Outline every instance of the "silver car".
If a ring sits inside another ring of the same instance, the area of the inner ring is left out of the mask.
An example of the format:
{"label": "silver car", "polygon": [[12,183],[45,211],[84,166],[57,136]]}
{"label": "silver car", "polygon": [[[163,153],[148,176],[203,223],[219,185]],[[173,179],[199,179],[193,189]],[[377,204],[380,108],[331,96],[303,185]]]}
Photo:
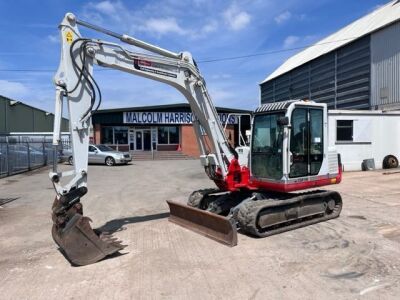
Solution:
{"label": "silver car", "polygon": [[[112,166],[116,164],[126,164],[132,160],[131,155],[127,152],[123,152],[117,151],[108,146],[104,145],[89,145],[88,158],[88,163],[101,164],[105,164],[108,166]],[[67,162],[73,165],[73,160],[72,151],[69,149],[62,149],[63,154],[62,155]]]}

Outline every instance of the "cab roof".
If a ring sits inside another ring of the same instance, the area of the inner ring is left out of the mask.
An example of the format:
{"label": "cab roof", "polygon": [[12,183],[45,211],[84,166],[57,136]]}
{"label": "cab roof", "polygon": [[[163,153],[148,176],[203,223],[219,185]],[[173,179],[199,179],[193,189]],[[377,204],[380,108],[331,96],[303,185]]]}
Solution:
{"label": "cab roof", "polygon": [[255,110],[255,113],[258,113],[272,111],[277,111],[286,110],[292,103],[302,101],[298,99],[294,100],[290,100],[278,102],[271,103],[265,104],[259,107]]}

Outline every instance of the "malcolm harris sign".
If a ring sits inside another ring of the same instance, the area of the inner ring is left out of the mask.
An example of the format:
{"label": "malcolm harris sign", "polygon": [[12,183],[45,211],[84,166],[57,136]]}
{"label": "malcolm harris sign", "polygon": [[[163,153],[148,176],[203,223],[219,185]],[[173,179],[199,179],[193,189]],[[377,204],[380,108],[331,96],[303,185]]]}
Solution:
{"label": "malcolm harris sign", "polygon": [[[123,122],[126,124],[188,124],[192,124],[194,120],[194,115],[190,112],[123,112]],[[228,124],[237,124],[238,122],[237,117],[234,115],[229,116],[229,113],[219,113],[218,115],[221,123],[224,125],[228,122]]]}

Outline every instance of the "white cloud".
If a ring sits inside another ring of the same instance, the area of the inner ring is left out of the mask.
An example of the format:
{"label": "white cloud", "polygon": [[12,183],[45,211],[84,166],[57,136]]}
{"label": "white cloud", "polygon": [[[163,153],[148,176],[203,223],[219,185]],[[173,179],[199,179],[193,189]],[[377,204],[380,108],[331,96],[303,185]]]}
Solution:
{"label": "white cloud", "polygon": [[304,42],[309,43],[314,43],[317,39],[321,38],[317,35],[307,35],[303,38]]}
{"label": "white cloud", "polygon": [[246,11],[240,10],[238,6],[234,4],[227,9],[223,12],[223,14],[225,21],[231,29],[235,30],[239,30],[245,28],[249,23],[251,19],[251,16]]}
{"label": "white cloud", "polygon": [[283,47],[284,49],[295,48],[304,47],[308,47],[314,44],[317,39],[318,41],[319,36],[318,35],[314,35],[298,36],[291,35],[286,37],[283,43]]}
{"label": "white cloud", "polygon": [[[111,3],[110,1],[103,1],[96,4],[94,4],[94,8],[98,10],[98,11],[107,15],[112,15],[116,13],[116,10],[115,3]],[[117,4],[119,2],[118,0]]]}
{"label": "white cloud", "polygon": [[16,99],[24,97],[28,95],[29,93],[29,89],[23,84],[19,82],[13,81],[4,80],[0,80],[0,94],[12,98],[16,98]]}
{"label": "white cloud", "polygon": [[151,18],[145,22],[142,26],[139,27],[139,30],[151,33],[158,35],[163,35],[169,33],[176,33],[182,35],[186,34],[188,32],[182,28],[178,23],[176,19],[171,17],[167,17],[169,18]]}
{"label": "white cloud", "polygon": [[218,22],[215,20],[211,20],[200,28],[200,30],[187,30],[186,33],[189,37],[190,39],[195,40],[199,39],[204,38],[210,34],[211,33],[217,31],[218,27]]}
{"label": "white cloud", "polygon": [[283,48],[286,49],[293,47],[294,45],[300,41],[300,37],[291,35],[287,37],[286,37],[283,44]]}
{"label": "white cloud", "polygon": [[104,101],[101,103],[101,109],[109,108],[152,105],[182,102],[186,102],[186,98],[174,88],[168,85],[148,79],[115,72],[99,72],[96,79],[99,84],[102,91]]}
{"label": "white cloud", "polygon": [[284,11],[284,12],[275,17],[274,19],[277,24],[282,24],[291,19],[292,15],[290,11]]}
{"label": "white cloud", "polygon": [[[85,19],[89,20],[93,23],[103,25],[111,25],[105,21],[104,17],[108,18],[113,21],[121,24],[130,22],[130,14],[123,3],[120,1],[113,1],[105,0],[107,1],[95,2],[90,2],[85,5],[83,9],[83,13],[82,14]],[[123,27],[127,27],[126,25]]]}
{"label": "white cloud", "polygon": [[213,104],[220,106],[225,105],[236,96],[228,89],[215,86],[214,85],[209,88],[209,92],[213,102],[215,103]]}
{"label": "white cloud", "polygon": [[230,74],[224,73],[222,74],[215,74],[210,77],[213,79],[228,79],[232,77]]}
{"label": "white cloud", "polygon": [[[131,9],[120,0],[112,1],[107,0],[99,2],[92,1],[84,5],[81,14],[84,19],[91,20],[91,22],[116,31],[125,33],[136,36],[139,32],[151,35],[159,39],[169,34],[173,35],[184,36],[192,40],[204,38],[209,34],[218,30],[219,22],[214,18],[204,18],[204,14],[203,10],[209,10],[212,4],[208,0],[178,1],[173,0],[159,1],[148,1],[143,5],[137,5],[136,9]],[[201,6],[203,11],[193,10],[193,6]]]}
{"label": "white cloud", "polygon": [[215,20],[213,20],[203,26],[201,31],[204,33],[210,33],[216,31],[218,27],[218,22]]}
{"label": "white cloud", "polygon": [[53,34],[55,35],[48,35],[47,38],[51,43],[59,43],[60,39],[58,34]]}

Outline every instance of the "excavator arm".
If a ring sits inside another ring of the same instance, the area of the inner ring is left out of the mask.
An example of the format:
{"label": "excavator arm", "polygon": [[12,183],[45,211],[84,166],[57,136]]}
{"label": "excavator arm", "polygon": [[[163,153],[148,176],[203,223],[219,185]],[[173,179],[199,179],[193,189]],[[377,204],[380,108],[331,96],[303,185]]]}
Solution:
{"label": "excavator arm", "polygon": [[[67,104],[70,123],[70,131],[74,161],[72,171],[60,172],[55,161],[50,177],[57,194],[53,207],[53,238],[72,263],[79,265],[92,263],[120,250],[124,247],[120,242],[106,234],[93,231],[89,224],[90,218],[84,217],[80,200],[87,192],[87,177],[89,134],[92,113],[98,108],[101,102],[101,92],[93,76],[93,65],[114,69],[147,78],[167,84],[175,88],[185,96],[195,117],[193,124],[200,152],[200,161],[210,179],[223,191],[233,191],[246,187],[249,173],[247,167],[239,165],[237,154],[228,142],[203,78],[190,52],[175,53],[147,43],[126,35],[121,35],[79,20],[72,14],[68,12],[59,26],[61,42],[61,61],[54,79],[56,90],[56,101],[54,125],[53,145],[56,150],[60,143],[60,127],[64,99]],[[188,220],[197,219],[195,227],[202,233],[218,239],[219,231],[223,228],[222,240],[235,231],[232,224],[216,215],[204,212],[200,219],[195,210],[169,202],[173,219],[179,224],[188,226]],[[133,52],[115,43],[96,39],[83,38],[79,32],[78,24],[113,37],[147,52]],[[204,218],[212,219],[210,223],[216,224],[215,231],[210,233],[210,228],[205,228],[207,233],[200,227],[204,225]],[[230,243],[237,238],[229,236]],[[68,181],[64,183],[63,177],[69,177]]]}
{"label": "excavator arm", "polygon": [[[175,88],[185,96],[195,117],[194,127],[201,155],[200,160],[210,178],[216,182],[218,186],[226,190],[234,190],[241,187],[242,182],[235,173],[236,181],[229,181],[228,177],[234,169],[230,165],[238,166],[237,155],[228,142],[214,106],[207,90],[206,84],[189,52],[175,53],[125,35],[120,35],[76,19],[74,15],[68,13],[60,26],[62,48],[60,65],[54,79],[56,87],[56,114],[54,132],[53,145],[57,146],[60,142],[60,124],[63,98],[66,97],[71,126],[71,138],[73,146],[74,160],[74,178],[65,186],[58,185],[57,181],[63,174],[54,170],[50,176],[55,179],[57,193],[61,195],[75,186],[85,186],[86,182],[88,144],[89,140],[89,127],[96,100],[100,95],[100,91],[93,77],[93,64],[122,71],[168,84]],[[139,48],[150,51],[158,55],[154,55],[129,51],[117,44],[95,39],[82,38],[77,26],[79,24],[110,35]],[[202,135],[202,129],[207,135]],[[241,171],[239,167],[235,170]]]}

